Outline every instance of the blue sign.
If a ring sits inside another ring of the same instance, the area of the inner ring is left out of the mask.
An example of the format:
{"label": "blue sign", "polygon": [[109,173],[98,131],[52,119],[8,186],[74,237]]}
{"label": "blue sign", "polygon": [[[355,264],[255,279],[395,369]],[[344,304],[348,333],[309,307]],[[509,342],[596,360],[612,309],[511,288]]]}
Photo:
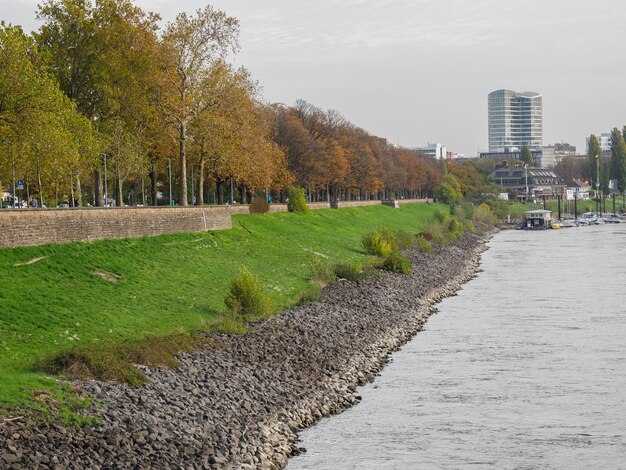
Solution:
{"label": "blue sign", "polygon": [[24,186],[24,184],[23,179],[22,181],[21,179],[17,181],[17,188],[18,190],[22,190]]}

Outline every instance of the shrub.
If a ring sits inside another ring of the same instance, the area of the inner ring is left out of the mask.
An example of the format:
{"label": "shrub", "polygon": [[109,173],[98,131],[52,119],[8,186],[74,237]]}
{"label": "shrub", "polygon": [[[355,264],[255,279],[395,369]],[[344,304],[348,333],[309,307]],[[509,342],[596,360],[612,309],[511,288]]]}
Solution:
{"label": "shrub", "polygon": [[463,228],[460,222],[453,218],[449,221],[448,226],[448,234],[449,234],[448,238],[451,240],[455,240],[459,238],[462,234],[463,232]]}
{"label": "shrub", "polygon": [[362,245],[366,252],[371,255],[384,257],[388,254],[397,249],[397,235],[395,231],[389,228],[379,228],[366,233],[362,238]]}
{"label": "shrub", "polygon": [[231,281],[228,292],[224,300],[225,305],[231,313],[242,316],[249,315],[266,315],[270,313],[272,308],[271,300],[268,294],[263,290],[257,277],[245,268],[241,268],[235,277]]}
{"label": "shrub", "polygon": [[439,244],[448,244],[450,240],[448,238],[448,225],[436,220],[434,220],[429,222],[423,232],[423,234],[428,240],[433,241]]}
{"label": "shrub", "polygon": [[361,265],[357,263],[349,262],[340,262],[334,265],[334,272],[337,278],[347,280],[352,282],[356,282],[363,277],[363,270]]}
{"label": "shrub", "polygon": [[311,283],[316,284],[322,286],[331,282],[335,280],[336,277],[333,266],[329,263],[319,259],[319,257],[315,257],[311,259],[310,265],[311,273],[309,280]]}
{"label": "shrub", "polygon": [[437,209],[434,214],[434,218],[437,222],[444,223],[450,217],[442,211],[441,210]]}
{"label": "shrub", "polygon": [[463,229],[469,232],[475,233],[478,231],[477,230],[472,220],[464,220],[463,223]]}
{"label": "shrub", "polygon": [[432,250],[432,244],[427,238],[424,234],[419,234],[416,238],[416,245],[419,251],[423,253],[430,253]]}
{"label": "shrub", "polygon": [[399,229],[396,233],[396,239],[397,249],[404,250],[412,248],[415,244],[415,237],[407,232]]}
{"label": "shrub", "polygon": [[306,199],[304,189],[292,186],[287,189],[288,195],[288,208],[290,212],[297,212],[304,213],[308,212],[309,208]]}
{"label": "shrub", "polygon": [[253,200],[249,207],[250,214],[264,214],[269,212],[270,206],[265,197],[256,196]]}
{"label": "shrub", "polygon": [[321,299],[321,291],[318,287],[317,289],[309,289],[301,291],[298,295],[296,299],[296,305],[306,305],[317,302]]}
{"label": "shrub", "polygon": [[499,220],[497,216],[493,213],[488,205],[484,203],[474,209],[473,217],[473,221],[476,226],[477,230],[482,233],[489,228],[495,226],[499,225]]}
{"label": "shrub", "polygon": [[387,271],[404,274],[410,274],[412,269],[412,263],[403,255],[398,251],[394,251],[385,256],[383,264],[383,268]]}

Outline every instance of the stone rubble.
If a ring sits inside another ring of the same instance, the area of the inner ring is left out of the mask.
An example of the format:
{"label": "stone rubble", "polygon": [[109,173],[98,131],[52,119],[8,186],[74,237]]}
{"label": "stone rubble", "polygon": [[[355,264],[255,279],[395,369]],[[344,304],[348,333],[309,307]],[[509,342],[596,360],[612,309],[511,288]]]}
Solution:
{"label": "stone rubble", "polygon": [[292,309],[268,320],[251,325],[246,336],[212,334],[220,345],[180,356],[178,370],[142,368],[151,382],[140,389],[121,384],[90,382],[76,384],[97,398],[104,406],[98,411],[104,424],[98,427],[64,428],[55,424],[38,424],[17,420],[0,423],[0,469],[148,469],[269,469],[284,468],[289,457],[305,450],[298,447],[298,431],[313,424],[323,417],[338,413],[360,401],[355,389],[372,379],[388,360],[390,355],[419,331],[440,300],[453,294],[477,272],[485,238],[468,233],[452,245],[435,247],[429,255],[413,251],[406,253],[413,263],[413,274],[408,276],[381,272],[356,284],[340,280],[327,287],[321,302]]}

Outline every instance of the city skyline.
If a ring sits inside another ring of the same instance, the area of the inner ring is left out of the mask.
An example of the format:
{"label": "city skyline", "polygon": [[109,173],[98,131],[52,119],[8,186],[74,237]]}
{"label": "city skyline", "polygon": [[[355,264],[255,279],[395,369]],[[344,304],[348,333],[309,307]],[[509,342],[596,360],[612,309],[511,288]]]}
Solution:
{"label": "city skyline", "polygon": [[[264,88],[267,101],[291,104],[300,97],[323,108],[334,108],[355,124],[394,143],[409,147],[421,146],[429,142],[441,142],[451,150],[471,156],[488,148],[487,107],[485,96],[494,89],[539,90],[544,96],[544,146],[566,140],[583,152],[586,138],[591,133],[607,132],[624,124],[621,109],[626,108],[626,97],[621,91],[622,78],[626,75],[626,63],[607,59],[620,52],[623,36],[620,20],[626,13],[626,5],[606,1],[556,1],[546,5],[536,0],[527,0],[504,6],[491,0],[468,3],[455,1],[431,2],[388,1],[373,5],[361,0],[353,0],[337,5],[327,1],[310,4],[298,1],[289,3],[289,8],[277,1],[219,0],[209,3],[241,20],[241,52],[235,62],[247,67]],[[35,19],[36,0],[0,0],[1,17],[6,21],[23,25],[26,30],[38,29],[39,24]],[[137,1],[142,8],[160,13],[165,21],[173,19],[181,4],[170,0]],[[208,2],[192,0],[185,3],[185,10],[193,11]],[[589,66],[585,57],[594,58]]]}

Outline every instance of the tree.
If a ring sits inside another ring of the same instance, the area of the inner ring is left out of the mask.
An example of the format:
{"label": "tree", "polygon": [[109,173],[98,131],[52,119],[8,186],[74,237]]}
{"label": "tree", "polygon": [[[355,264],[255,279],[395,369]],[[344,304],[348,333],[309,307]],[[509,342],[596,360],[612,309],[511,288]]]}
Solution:
{"label": "tree", "polygon": [[623,192],[626,188],[626,154],[624,138],[622,133],[618,128],[614,128],[611,133],[610,145],[611,147],[611,178],[615,180],[618,191]]}
{"label": "tree", "polygon": [[98,150],[92,124],[78,113],[74,104],[60,91],[56,82],[49,75],[33,40],[25,35],[20,28],[2,25],[0,27],[0,120],[0,152],[10,156],[0,170],[7,174],[26,177],[34,175],[41,202],[44,198],[43,181],[47,180],[54,189],[55,199],[73,193],[75,181],[80,186],[78,173]]}
{"label": "tree", "polygon": [[164,58],[164,66],[167,74],[163,92],[161,107],[170,119],[177,131],[179,148],[180,195],[179,202],[182,206],[187,206],[187,149],[188,131],[191,120],[198,114],[203,112],[210,104],[201,100],[201,87],[202,81],[210,67],[228,54],[238,51],[238,36],[239,28],[237,19],[228,16],[224,13],[208,6],[197,11],[195,16],[190,16],[185,13],[179,14],[174,22],[168,24],[162,39]]}
{"label": "tree", "polygon": [[532,155],[532,153],[528,146],[529,145],[524,144],[521,150],[520,155],[520,160],[529,166],[534,166],[534,161]]}
{"label": "tree", "polygon": [[463,196],[460,185],[458,181],[454,175],[447,173],[444,177],[442,182],[438,189],[437,194],[438,199],[445,203],[454,204],[462,200]]}
{"label": "tree", "polygon": [[598,163],[597,159],[602,157],[602,152],[598,141],[596,136],[593,134],[588,138],[587,150],[588,160],[589,158],[590,173],[592,184],[597,186],[599,181],[598,168]]}
{"label": "tree", "polygon": [[[38,18],[45,22],[36,36],[38,45],[48,59],[48,66],[63,91],[76,105],[79,111],[104,134],[102,141],[119,140],[120,136],[133,140],[122,144],[128,146],[139,145],[145,155],[157,137],[148,131],[152,121],[158,118],[154,105],[156,90],[159,51],[156,33],[158,26],[158,16],[144,12],[129,0],[47,0],[39,7]],[[102,205],[100,165],[102,160],[96,157],[92,163],[95,179],[96,202]],[[119,188],[121,183],[118,177],[116,183]]]}

